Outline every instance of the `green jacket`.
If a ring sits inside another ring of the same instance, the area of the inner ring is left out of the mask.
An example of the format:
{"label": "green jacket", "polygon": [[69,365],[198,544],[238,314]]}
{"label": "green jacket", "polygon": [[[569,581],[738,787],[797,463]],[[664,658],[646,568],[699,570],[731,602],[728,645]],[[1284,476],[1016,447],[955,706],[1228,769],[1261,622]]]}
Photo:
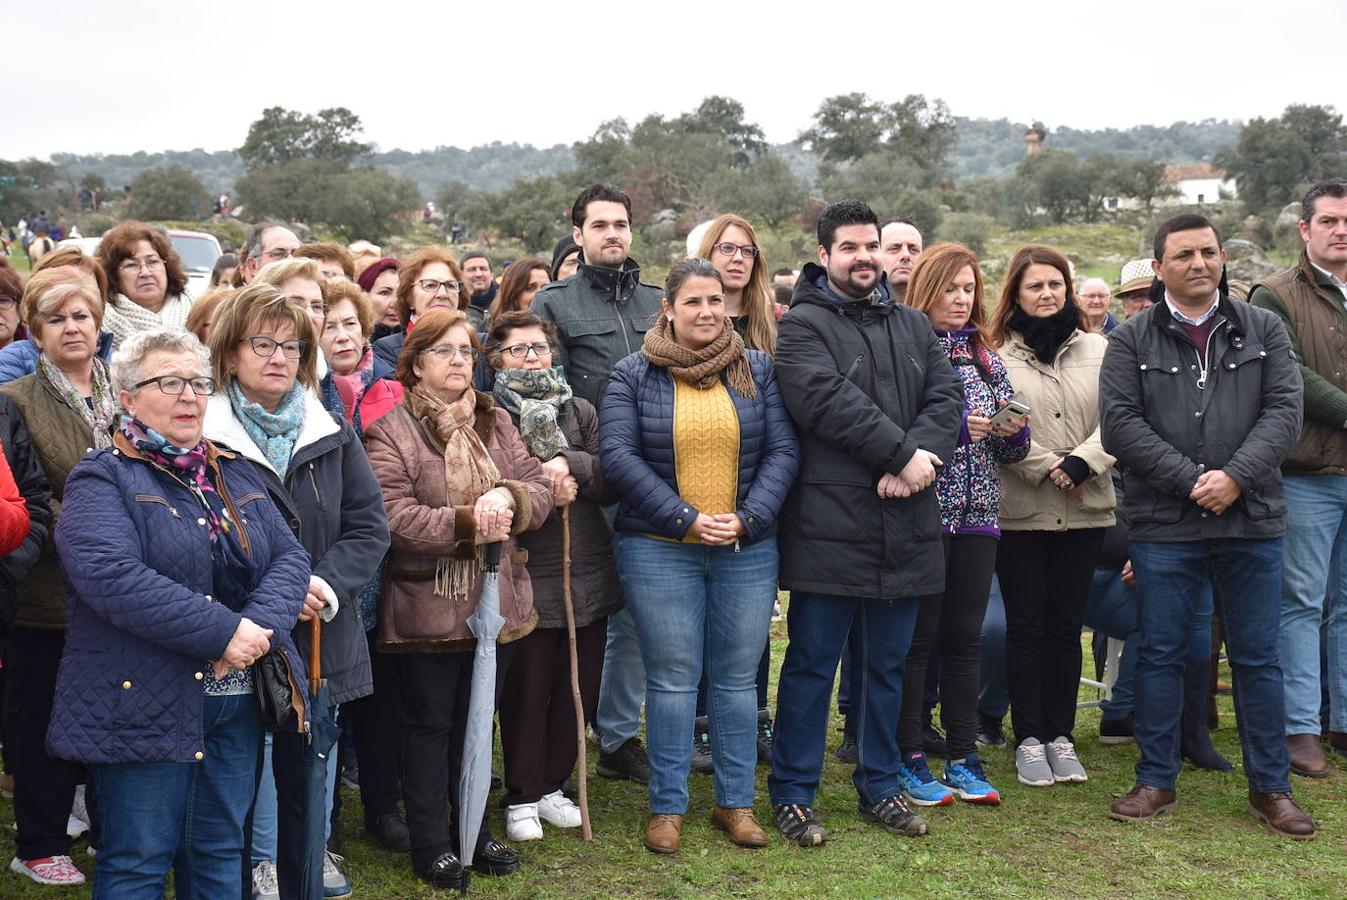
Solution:
{"label": "green jacket", "polygon": [[1281,467],[1285,473],[1308,475],[1347,475],[1347,309],[1342,292],[1312,265],[1303,251],[1298,264],[1255,285],[1249,297],[1250,304],[1270,310],[1281,318],[1291,339],[1304,384],[1304,422],[1299,443]]}
{"label": "green jacket", "polygon": [[[51,487],[51,534],[55,532],[67,477],[72,469],[95,447],[91,427],[65,403],[38,373],[7,383],[0,389],[14,401],[27,425],[34,451]],[[64,629],[67,622],[67,588],[61,573],[54,541],[49,537],[44,543],[37,562],[28,576],[17,588],[17,604],[16,627]]]}

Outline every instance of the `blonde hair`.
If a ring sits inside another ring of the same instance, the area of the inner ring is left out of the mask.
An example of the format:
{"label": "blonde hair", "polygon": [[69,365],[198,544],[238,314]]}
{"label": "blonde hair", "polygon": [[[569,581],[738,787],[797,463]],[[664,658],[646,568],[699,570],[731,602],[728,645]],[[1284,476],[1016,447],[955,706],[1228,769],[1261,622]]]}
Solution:
{"label": "blonde hair", "polygon": [[37,271],[28,278],[20,303],[21,318],[27,325],[31,339],[41,349],[41,328],[40,319],[57,311],[70,299],[77,296],[86,299],[97,326],[101,328],[104,312],[104,302],[96,287],[91,287],[90,282],[94,280],[85,269],[67,265]]}
{"label": "blonde hair", "polygon": [[745,231],[759,252],[752,261],[749,280],[743,291],[742,307],[748,317],[745,345],[774,356],[776,346],[777,328],[774,307],[774,295],[766,265],[755,231],[747,220],[735,214],[724,214],[715,219],[706,229],[697,252],[698,257],[714,262],[712,258],[713,249],[729,227],[736,226]]}

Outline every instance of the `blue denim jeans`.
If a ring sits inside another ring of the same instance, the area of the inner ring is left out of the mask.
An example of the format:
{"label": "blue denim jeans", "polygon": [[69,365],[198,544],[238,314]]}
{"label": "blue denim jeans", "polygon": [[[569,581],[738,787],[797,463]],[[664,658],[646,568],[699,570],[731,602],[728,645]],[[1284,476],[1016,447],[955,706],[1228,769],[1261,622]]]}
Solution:
{"label": "blue denim jeans", "polygon": [[858,760],[852,779],[862,802],[871,805],[900,792],[898,773],[901,762],[897,732],[906,657],[912,641],[919,605],[918,598],[875,599],[794,591],[787,618],[789,641],[778,683],[776,730],[769,788],[773,804],[813,805],[820,783],[833,678],[850,632],[853,649],[850,707],[858,745]]}
{"label": "blue denim jeans", "polygon": [[649,801],[651,813],[685,814],[688,806],[687,778],[690,770],[698,684],[705,662],[709,684],[707,712],[715,774],[715,803],[726,808],[753,807],[757,719],[756,671],[768,635],[778,573],[776,538],[768,538],[738,549],[670,542],[633,534],[620,534],[616,559],[629,607],[633,612],[645,664],[648,753],[650,766]]}
{"label": "blue denim jeans", "polygon": [[980,688],[978,709],[979,715],[1001,721],[1009,710],[1010,700],[1005,673],[1005,653],[1006,621],[1004,603],[998,579],[993,574],[980,640]]}
{"label": "blue denim jeans", "polygon": [[1330,726],[1333,731],[1347,731],[1347,476],[1288,476],[1283,479],[1287,506],[1284,565],[1282,571],[1280,630],[1280,655],[1284,676],[1287,734],[1320,733],[1321,685],[1327,689],[1331,719]]}
{"label": "blue denim jeans", "polygon": [[646,674],[636,627],[629,604],[608,617],[606,643],[599,698],[594,725],[603,752],[614,752],[628,740],[637,736],[640,726],[641,707],[645,699]]}
{"label": "blue denim jeans", "polygon": [[[1134,672],[1139,641],[1136,588],[1122,583],[1121,569],[1097,568],[1087,597],[1083,620],[1084,625],[1108,637],[1124,641],[1124,648],[1118,666],[1118,672],[1111,698],[1103,702],[1100,707],[1104,719],[1119,720],[1133,716],[1135,701]],[[1209,665],[1211,649],[1211,621],[1214,610],[1211,590],[1209,584],[1201,592],[1194,610],[1191,641],[1186,659],[1202,666]]]}
{"label": "blue denim jeans", "polygon": [[93,897],[99,900],[126,900],[163,897],[168,869],[173,868],[177,897],[210,900],[238,895],[240,864],[244,850],[243,824],[252,798],[256,755],[261,733],[257,703],[252,695],[203,697],[204,760],[192,763],[130,763],[92,766],[99,790],[100,815],[107,824],[95,863]]}
{"label": "blue denim jeans", "polygon": [[1232,673],[1234,702],[1245,770],[1251,790],[1262,793],[1289,791],[1289,759],[1284,740],[1285,712],[1282,673],[1277,654],[1283,540],[1232,539],[1170,543],[1132,541],[1131,556],[1137,576],[1138,614],[1140,637],[1135,670],[1136,689],[1134,735],[1142,756],[1136,766],[1137,783],[1173,790],[1180,768],[1180,724],[1185,660],[1191,653],[1194,615],[1205,590],[1212,589],[1221,620]]}

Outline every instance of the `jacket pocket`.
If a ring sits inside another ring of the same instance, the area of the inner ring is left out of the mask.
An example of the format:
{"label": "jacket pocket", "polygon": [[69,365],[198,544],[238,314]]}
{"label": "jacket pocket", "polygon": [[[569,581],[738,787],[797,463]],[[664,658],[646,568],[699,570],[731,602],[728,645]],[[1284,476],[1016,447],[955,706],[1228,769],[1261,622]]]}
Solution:
{"label": "jacket pocket", "polygon": [[1130,477],[1125,480],[1125,491],[1122,509],[1125,519],[1129,525],[1140,524],[1175,524],[1182,518],[1186,500],[1175,495],[1166,494],[1155,490],[1146,482],[1138,477]]}
{"label": "jacket pocket", "polygon": [[882,523],[870,519],[875,512],[874,505],[878,500],[875,488],[871,486],[837,482],[809,481],[799,483],[797,503],[800,514],[799,528],[802,537],[833,541],[866,541],[876,534],[876,526],[882,530]]}
{"label": "jacket pocket", "polygon": [[176,506],[164,497],[153,494],[143,493],[138,493],[134,495],[134,499],[137,503],[150,504],[156,504],[161,506],[176,519],[181,519],[180,514]]}

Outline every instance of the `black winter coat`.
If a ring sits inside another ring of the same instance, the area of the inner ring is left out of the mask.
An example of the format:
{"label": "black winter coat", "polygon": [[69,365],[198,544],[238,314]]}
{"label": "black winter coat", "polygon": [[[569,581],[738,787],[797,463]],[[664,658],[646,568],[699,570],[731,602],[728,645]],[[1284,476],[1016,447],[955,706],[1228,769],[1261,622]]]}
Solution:
{"label": "black winter coat", "polygon": [[[578,484],[578,497],[570,506],[572,594],[576,628],[580,628],[620,610],[626,604],[615,562],[611,527],[601,508],[618,499],[603,477],[599,462],[599,428],[597,411],[584,400],[574,399],[561,409],[557,423],[571,447],[561,452]],[[534,606],[538,615],[537,628],[566,628],[562,586],[562,508],[554,508],[536,531],[523,532],[516,537],[517,546],[529,553],[526,565],[532,585]],[[511,414],[512,421],[518,427],[518,416]]]}
{"label": "black winter coat", "polygon": [[51,528],[52,517],[50,504],[52,493],[44,472],[31,443],[27,428],[15,403],[6,395],[0,393],[0,442],[21,496],[25,499],[30,521],[29,534],[20,547],[7,556],[0,556],[0,630],[6,629],[13,623],[16,611],[16,591],[38,560]]}
{"label": "black winter coat", "polygon": [[781,585],[788,589],[882,599],[914,597],[943,591],[945,571],[937,496],[932,488],[905,499],[880,499],[876,486],[885,473],[899,474],[919,447],[950,461],[962,426],[962,388],[926,316],[892,300],[883,280],[876,299],[839,303],[823,291],[827,273],[817,265],[807,263],[796,285],[792,306],[780,321],[776,360],[779,388],[800,436],[800,474],[783,510],[780,537]]}
{"label": "black winter coat", "polygon": [[[666,367],[653,365],[639,352],[621,361],[614,371],[599,415],[603,471],[608,482],[622,498],[615,523],[618,532],[649,533],[682,540],[700,511],[680,497],[674,453],[674,379]],[[736,511],[745,528],[741,543],[753,543],[775,533],[779,512],[798,470],[798,440],[781,400],[769,355],[748,349],[748,357],[757,395],[751,399],[726,386],[739,420],[740,437]]]}
{"label": "black winter coat", "polygon": [[[1101,435],[1104,448],[1124,466],[1124,512],[1130,540],[1172,542],[1219,538],[1272,538],[1284,533],[1286,509],[1280,467],[1300,438],[1304,387],[1290,339],[1280,319],[1271,312],[1222,296],[1205,355],[1172,317],[1164,300],[1112,331],[1100,375]],[[1220,517],[1202,509],[1188,497],[1200,473],[1220,468],[1241,486],[1242,495]],[[1202,368],[1206,368],[1205,386],[1198,386]]]}
{"label": "black winter coat", "polygon": [[[306,393],[305,420],[283,483],[233,413],[225,395],[211,397],[204,432],[214,442],[227,447],[252,462],[278,510],[311,558],[312,573],[330,585],[339,602],[336,616],[321,627],[321,675],[327,681],[329,702],[337,705],[372,693],[372,678],[367,641],[359,610],[358,595],[374,574],[390,543],[381,489],[360,441],[344,418],[330,415],[312,393]],[[292,631],[307,672],[311,625],[299,622]]]}

